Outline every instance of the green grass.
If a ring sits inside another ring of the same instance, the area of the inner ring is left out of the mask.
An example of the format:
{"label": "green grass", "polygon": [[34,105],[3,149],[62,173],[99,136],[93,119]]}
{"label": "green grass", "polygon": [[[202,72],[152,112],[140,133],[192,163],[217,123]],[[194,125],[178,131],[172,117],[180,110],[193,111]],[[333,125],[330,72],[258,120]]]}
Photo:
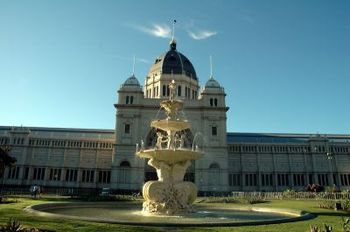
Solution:
{"label": "green grass", "polygon": [[[25,198],[18,198],[18,202],[6,204],[0,204],[0,225],[5,225],[10,218],[15,218],[20,221],[23,226],[28,227],[34,227],[44,229],[59,231],[76,231],[78,230],[84,232],[101,231],[172,231],[214,231],[257,232],[281,232],[285,231],[290,232],[309,232],[309,227],[311,224],[321,226],[324,224],[331,224],[334,228],[335,232],[342,231],[341,225],[342,217],[350,217],[349,213],[341,211],[337,211],[319,208],[317,201],[283,200],[276,200],[269,202],[260,203],[253,206],[264,207],[296,209],[303,210],[311,213],[316,216],[314,219],[303,221],[270,225],[234,227],[198,228],[165,228],[145,227],[129,226],[110,224],[97,223],[65,219],[55,219],[36,216],[26,213],[22,210],[28,205],[52,202],[55,199],[44,199],[36,200]],[[63,202],[72,201],[70,200],[59,200]]]}

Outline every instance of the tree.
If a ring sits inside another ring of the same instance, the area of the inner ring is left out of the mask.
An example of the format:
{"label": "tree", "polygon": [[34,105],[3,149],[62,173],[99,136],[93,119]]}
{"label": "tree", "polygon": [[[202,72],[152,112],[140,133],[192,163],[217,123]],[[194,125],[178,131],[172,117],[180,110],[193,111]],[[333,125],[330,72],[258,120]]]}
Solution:
{"label": "tree", "polygon": [[0,178],[3,177],[4,172],[5,168],[5,167],[10,166],[8,167],[15,165],[13,164],[17,161],[16,158],[12,157],[8,154],[9,150],[10,150],[9,147],[0,147]]}

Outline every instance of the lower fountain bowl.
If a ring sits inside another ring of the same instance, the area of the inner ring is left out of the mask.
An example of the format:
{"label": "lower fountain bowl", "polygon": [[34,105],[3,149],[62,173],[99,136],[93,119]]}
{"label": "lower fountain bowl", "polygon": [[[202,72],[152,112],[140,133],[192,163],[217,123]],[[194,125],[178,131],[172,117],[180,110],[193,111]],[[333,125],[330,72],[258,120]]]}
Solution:
{"label": "lower fountain bowl", "polygon": [[153,159],[164,162],[168,164],[174,164],[179,162],[183,162],[189,160],[196,160],[203,156],[203,154],[199,152],[186,149],[171,150],[165,149],[159,149],[161,150],[153,149],[147,149],[149,150],[144,150],[136,153],[136,155],[142,158],[146,158]]}
{"label": "lower fountain bowl", "polygon": [[295,210],[279,209],[252,207],[237,207],[233,205],[225,204],[218,205],[202,204],[194,204],[194,212],[180,215],[155,215],[144,213],[141,211],[142,206],[140,203],[126,202],[96,202],[80,203],[57,203],[33,205],[23,209],[29,213],[45,217],[62,218],[106,223],[130,225],[151,226],[201,226],[205,227],[226,226],[258,225],[290,222],[300,220],[305,220],[314,217],[310,214]]}

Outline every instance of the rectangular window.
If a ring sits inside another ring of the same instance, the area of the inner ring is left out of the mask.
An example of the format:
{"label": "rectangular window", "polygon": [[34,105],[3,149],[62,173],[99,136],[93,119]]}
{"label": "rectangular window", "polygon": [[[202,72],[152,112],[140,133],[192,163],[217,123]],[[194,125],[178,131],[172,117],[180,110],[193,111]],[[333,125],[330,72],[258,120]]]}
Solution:
{"label": "rectangular window", "polygon": [[212,134],[211,132],[212,136],[217,136],[217,127],[216,126],[212,126]]}
{"label": "rectangular window", "polygon": [[45,176],[45,168],[34,168],[33,176],[32,179],[35,180],[44,180]]}
{"label": "rectangular window", "polygon": [[78,170],[74,169],[67,169],[66,171],[66,175],[65,180],[68,182],[76,182],[77,180]]}
{"label": "rectangular window", "polygon": [[287,174],[277,174],[277,182],[278,186],[289,186],[289,175]]}
{"label": "rectangular window", "polygon": [[27,180],[29,177],[29,167],[25,167],[23,175],[23,179]]}
{"label": "rectangular window", "polygon": [[328,186],[329,184],[328,175],[326,174],[319,174],[317,175],[318,179],[318,184],[322,186]]}
{"label": "rectangular window", "polygon": [[261,174],[261,185],[264,186],[273,186],[273,174]]}
{"label": "rectangular window", "polygon": [[104,171],[99,171],[99,175],[98,182],[101,183],[110,183],[111,171],[107,171],[103,170]]}
{"label": "rectangular window", "polygon": [[8,175],[8,179],[18,179],[19,175],[20,167],[11,167],[9,170]]}
{"label": "rectangular window", "polygon": [[83,170],[82,173],[82,180],[80,181],[88,183],[93,183],[94,181],[94,170]]}
{"label": "rectangular window", "polygon": [[124,126],[124,130],[125,134],[130,134],[130,124],[125,124]]}
{"label": "rectangular window", "polygon": [[294,185],[299,186],[304,186],[305,184],[305,176],[302,174],[293,174],[293,177]]}
{"label": "rectangular window", "polygon": [[50,173],[49,180],[54,181],[60,181],[61,179],[61,169],[50,169]]}
{"label": "rectangular window", "polygon": [[248,186],[256,186],[257,184],[257,174],[253,173],[255,174],[245,174],[245,185]]}
{"label": "rectangular window", "polygon": [[230,173],[229,176],[229,186],[240,186],[241,184],[241,175],[239,174]]}

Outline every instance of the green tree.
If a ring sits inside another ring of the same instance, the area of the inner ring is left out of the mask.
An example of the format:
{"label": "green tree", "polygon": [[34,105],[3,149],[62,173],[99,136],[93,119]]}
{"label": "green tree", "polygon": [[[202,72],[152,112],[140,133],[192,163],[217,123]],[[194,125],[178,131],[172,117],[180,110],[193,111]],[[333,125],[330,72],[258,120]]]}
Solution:
{"label": "green tree", "polygon": [[0,147],[0,178],[3,177],[4,172],[5,168],[5,167],[9,166],[9,167],[14,165],[14,164],[17,160],[9,155],[9,147]]}

